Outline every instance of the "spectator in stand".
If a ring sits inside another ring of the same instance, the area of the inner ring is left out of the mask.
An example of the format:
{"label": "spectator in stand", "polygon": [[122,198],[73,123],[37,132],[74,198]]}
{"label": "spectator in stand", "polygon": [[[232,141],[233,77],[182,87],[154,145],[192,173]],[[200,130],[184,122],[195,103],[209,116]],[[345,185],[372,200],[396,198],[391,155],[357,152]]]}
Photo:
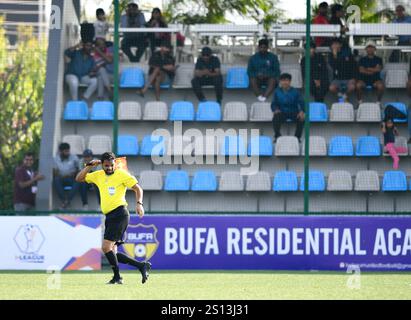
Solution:
{"label": "spectator in stand", "polygon": [[383,67],[383,62],[381,58],[375,55],[376,49],[375,42],[369,41],[366,45],[366,56],[362,57],[359,62],[359,79],[356,85],[358,103],[361,104],[363,99],[363,92],[366,87],[371,87],[377,89],[377,103],[381,106],[382,95],[383,97],[385,87],[383,82],[381,79],[381,71]]}
{"label": "spectator in stand", "polygon": [[[407,15],[406,15],[404,6],[400,5],[397,5],[395,11],[396,15],[396,19],[394,19],[393,23],[406,23],[410,24],[411,22],[411,16]],[[410,35],[403,35],[399,36],[398,42],[397,46],[411,46],[411,31],[410,31]],[[389,60],[391,62],[399,62],[400,60],[400,51],[398,50],[394,50],[391,54]],[[410,26],[410,30],[411,30],[411,24]]]}
{"label": "spectator in stand", "polygon": [[160,87],[162,83],[170,83],[173,81],[176,71],[175,60],[171,53],[171,47],[168,41],[164,40],[160,46],[160,50],[155,52],[151,57],[149,61],[149,79],[145,85],[145,86],[140,92],[142,98],[152,84],[155,90],[155,96],[157,101],[160,101]]}
{"label": "spectator in stand", "polygon": [[355,81],[357,65],[356,62],[351,54],[347,56],[342,53],[342,45],[340,39],[334,38],[331,43],[331,51],[328,55],[328,69],[330,70],[331,82],[329,89],[330,92],[337,95],[340,102],[346,102],[348,99],[348,95],[354,91],[356,87],[356,79]]}
{"label": "spectator in stand", "polygon": [[[260,102],[265,102],[267,98],[271,95],[275,87],[278,80],[280,74],[280,70],[278,57],[274,54],[268,51],[269,44],[267,39],[260,39],[258,46],[258,52],[251,56],[248,63],[248,67],[247,72],[250,79],[250,82],[253,92]],[[265,86],[265,90],[262,90],[262,86]]]}
{"label": "spectator in stand", "polygon": [[[319,4],[319,6],[318,13],[316,17],[315,16],[312,23],[315,24],[328,24],[330,23],[328,19],[328,4],[327,2],[323,2]],[[328,47],[327,38],[320,37],[316,37],[315,39],[315,43],[317,47],[325,46]]]}
{"label": "spectator in stand", "polygon": [[[324,98],[328,91],[329,85],[327,65],[323,55],[316,53],[316,45],[314,42],[310,42],[310,58],[311,62],[310,75],[310,90],[312,95],[314,96],[314,100],[318,102],[323,102]],[[305,75],[305,56],[301,60],[301,66],[302,74]]]}
{"label": "spectator in stand", "polygon": [[105,42],[108,34],[110,25],[109,24],[106,20],[105,12],[102,8],[98,8],[96,11],[96,16],[97,20],[94,24],[95,35],[94,40],[99,39],[103,39]]}
{"label": "spectator in stand", "polygon": [[201,103],[207,101],[202,91],[202,86],[207,85],[212,85],[215,87],[216,97],[217,102],[221,105],[222,100],[223,96],[223,78],[221,72],[221,65],[220,61],[217,56],[212,55],[212,50],[208,47],[203,47],[201,55],[198,59],[195,66],[194,78],[192,80],[192,86],[195,94]]}
{"label": "spectator in stand", "polygon": [[395,146],[395,136],[399,135],[398,131],[395,126],[392,118],[388,117],[387,116],[382,124],[382,131],[384,138],[384,151],[389,153],[393,160],[393,169],[398,169],[399,167],[399,158],[398,153],[406,153],[407,151],[406,147]]}
{"label": "spectator in stand", "polygon": [[[67,143],[61,143],[59,146],[59,151],[58,155],[54,158],[53,177],[53,184],[58,196],[62,203],[59,209],[66,209],[70,207],[70,204],[79,189],[79,184],[75,181],[75,177],[79,169],[79,160],[77,156],[70,153],[70,145]],[[65,187],[71,187],[67,195],[65,191]]]}
{"label": "spectator in stand", "polygon": [[349,30],[344,20],[345,12],[343,6],[339,4],[335,4],[331,6],[331,15],[330,24],[336,25],[340,25],[341,29],[341,35],[340,39],[342,46],[342,54],[345,55],[351,55],[351,50],[348,43],[348,39],[345,32],[349,31]]}
{"label": "spectator in stand", "polygon": [[83,99],[87,102],[96,90],[97,86],[96,68],[94,60],[91,54],[93,49],[93,44],[90,42],[85,42],[68,49],[65,52],[65,59],[68,64],[66,71],[65,80],[69,87],[72,100],[78,100],[78,88],[80,83],[87,85],[87,88],[83,95]]}
{"label": "spectator in stand", "polygon": [[33,170],[34,158],[34,153],[29,152],[24,155],[23,162],[21,166],[16,168],[14,178],[14,199],[13,199],[15,211],[25,211],[34,209],[35,205],[35,196],[37,192],[37,182],[44,179],[44,176],[38,173]]}
{"label": "spectator in stand", "polygon": [[[147,22],[146,27],[149,28],[166,28],[168,27],[167,23],[166,23],[161,11],[159,8],[155,8],[152,10],[152,14],[150,20]],[[164,40],[168,41],[172,40],[169,33],[151,32],[147,34],[150,41],[151,51],[152,56],[157,48],[155,47],[159,47]]]}
{"label": "spectator in stand", "polygon": [[[122,41],[121,46],[122,51],[126,54],[131,62],[139,62],[144,53],[147,46],[146,43],[146,37],[145,33],[133,32],[125,32],[124,37]],[[137,4],[133,3],[128,3],[126,14],[121,17],[121,28],[144,28],[146,24],[145,18],[143,13],[139,9]],[[135,55],[131,52],[131,47],[137,47],[137,51]]]}
{"label": "spectator in stand", "polygon": [[112,97],[113,91],[111,87],[113,80],[114,67],[113,62],[113,47],[107,47],[105,40],[101,38],[96,39],[94,54],[94,59],[96,67],[98,80],[98,91],[97,95],[99,100],[104,100],[107,92],[110,100]]}
{"label": "spectator in stand", "polygon": [[[98,203],[100,203],[100,196],[98,188],[93,184],[88,184],[84,182],[83,181],[80,185],[79,189],[84,211],[88,211],[89,210],[88,203],[88,191],[91,190],[91,191],[95,190],[97,195]],[[84,168],[87,164],[88,163],[93,160],[93,154],[91,150],[90,149],[86,149],[83,153],[83,157],[81,163],[81,168]],[[93,172],[97,169],[94,167],[88,172]]]}
{"label": "spectator in stand", "polygon": [[409,64],[410,64],[409,73],[409,79],[407,83],[407,91],[409,96],[411,97],[411,58]]}
{"label": "spectator in stand", "polygon": [[287,73],[283,73],[280,77],[279,87],[275,89],[271,108],[274,114],[273,119],[273,124],[275,135],[274,140],[276,141],[281,135],[280,128],[281,130],[281,124],[288,120],[297,121],[295,135],[300,141],[304,125],[305,113],[304,99],[299,91],[291,86],[291,75]]}

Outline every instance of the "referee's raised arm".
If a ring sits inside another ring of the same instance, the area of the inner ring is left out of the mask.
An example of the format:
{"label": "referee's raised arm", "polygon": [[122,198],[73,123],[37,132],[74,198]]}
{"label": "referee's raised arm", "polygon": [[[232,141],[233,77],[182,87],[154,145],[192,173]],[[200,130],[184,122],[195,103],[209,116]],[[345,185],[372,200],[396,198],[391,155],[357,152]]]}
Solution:
{"label": "referee's raised arm", "polygon": [[101,161],[99,160],[92,160],[78,173],[75,179],[76,181],[77,182],[82,183],[80,182],[85,182],[85,178],[87,174],[88,173],[89,173],[92,168],[97,166],[101,164]]}

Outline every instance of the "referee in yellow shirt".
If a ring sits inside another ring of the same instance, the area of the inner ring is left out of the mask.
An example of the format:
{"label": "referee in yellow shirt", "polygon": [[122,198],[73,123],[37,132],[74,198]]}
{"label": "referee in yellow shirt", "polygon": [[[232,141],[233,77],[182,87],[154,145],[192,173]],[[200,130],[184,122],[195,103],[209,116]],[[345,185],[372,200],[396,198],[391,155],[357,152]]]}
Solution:
{"label": "referee in yellow shirt", "polygon": [[[105,231],[102,249],[112,267],[114,274],[113,278],[106,284],[122,284],[123,282],[119,272],[118,262],[128,264],[138,268],[142,275],[142,283],[144,284],[148,278],[148,273],[151,268],[151,262],[139,262],[123,253],[117,252],[117,246],[124,243],[123,237],[129,223],[130,217],[127,207],[125,196],[127,188],[131,188],[135,193],[136,197],[136,211],[141,219],[144,215],[143,200],[143,190],[138,184],[137,179],[124,170],[114,168],[115,164],[115,155],[111,152],[107,152],[102,155],[101,160],[92,160],[80,171],[76,177],[76,182],[94,183],[99,189],[101,200],[101,207],[102,211],[105,216]],[[92,168],[101,164],[103,169],[90,173]]]}

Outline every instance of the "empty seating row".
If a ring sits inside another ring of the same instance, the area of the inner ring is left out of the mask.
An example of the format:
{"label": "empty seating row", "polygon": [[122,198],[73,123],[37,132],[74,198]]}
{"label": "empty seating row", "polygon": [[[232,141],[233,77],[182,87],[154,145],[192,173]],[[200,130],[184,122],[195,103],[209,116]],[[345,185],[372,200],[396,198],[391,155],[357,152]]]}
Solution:
{"label": "empty seating row", "polygon": [[114,119],[114,106],[113,102],[109,101],[97,101],[93,103],[90,113],[86,101],[68,101],[65,107],[64,114],[64,120],[70,120],[83,121],[87,120],[102,121],[109,121]]}
{"label": "empty seating row", "polygon": [[[168,120],[175,121],[209,121],[244,122],[248,121],[257,122],[268,122],[272,121],[273,115],[270,103],[255,102],[251,106],[250,115],[248,115],[247,105],[243,102],[239,101],[234,101],[226,103],[222,115],[220,105],[215,102],[207,102],[199,103],[196,118],[193,103],[188,101],[177,101],[172,104],[170,115],[168,113],[168,108],[165,102],[147,102],[142,117],[142,108],[139,102],[129,101],[119,103],[118,120],[127,120],[164,121]],[[108,101],[98,101],[94,103],[89,114],[87,103],[83,101],[70,101],[66,104],[64,115],[65,120],[114,120],[114,106],[112,102]],[[355,114],[353,105],[349,103],[334,103],[329,113],[326,104],[317,102],[310,102],[310,122],[354,122],[355,118]],[[357,110],[356,122],[379,122],[383,119],[379,105],[375,103],[362,103]],[[385,104],[391,104],[405,114],[407,114],[407,106],[403,103],[395,102]],[[406,119],[395,119],[394,122],[406,122]]]}
{"label": "empty seating row", "polygon": [[[182,136],[174,136],[169,139],[163,136],[149,135],[145,136],[141,142],[141,149],[139,149],[139,142],[137,136],[127,135],[120,135],[118,138],[118,155],[124,155],[135,156],[139,155],[146,156],[156,155],[160,156],[167,155],[191,155],[254,156],[269,157],[274,155],[274,151],[276,156],[295,156],[304,155],[305,149],[305,142],[302,143],[302,151],[300,154],[300,145],[298,139],[293,136],[283,136],[278,138],[274,149],[271,137],[267,136],[263,136],[251,137],[247,145],[242,136],[225,136],[220,138],[213,136],[198,137]],[[333,157],[378,157],[382,155],[382,148],[379,139],[373,136],[363,136],[358,138],[355,150],[351,137],[345,136],[337,136],[330,139],[328,150],[328,156]],[[309,156],[327,156],[327,147],[325,139],[320,136],[310,136]],[[63,142],[69,142],[72,147],[73,153],[77,154],[81,154],[85,148],[85,144],[84,137],[79,135],[68,135],[63,138]],[[96,147],[94,142],[88,145],[90,149],[102,149],[111,150],[111,139],[109,136],[100,135],[92,137],[91,141],[98,141],[99,147]],[[408,149],[407,141],[405,137],[397,137],[396,144]],[[94,152],[96,155],[101,153]],[[398,155],[407,155],[408,153]]]}
{"label": "empty seating row", "polygon": [[[195,172],[192,178],[191,185],[189,175],[186,171],[180,170],[174,170],[168,172],[165,178],[164,187],[161,172],[157,171],[143,171],[140,173],[139,182],[143,189],[149,191],[159,191],[163,190],[168,191],[205,191],[209,192],[222,191],[265,191],[288,192],[304,191],[304,174],[300,179],[300,184],[296,173],[292,171],[280,171],[276,173],[272,181],[268,172],[260,171],[253,175],[247,176],[246,183],[240,173],[236,171],[226,171],[222,172],[219,182],[213,171],[207,170],[202,170]],[[373,171],[359,171],[356,176],[354,185],[351,176],[349,172],[338,170],[330,172],[328,178],[326,187],[326,178],[321,171],[313,170],[309,170],[309,179],[308,190],[313,192],[336,191],[355,191],[376,192],[380,191],[380,180],[377,172]],[[401,171],[387,171],[384,175],[382,183],[382,191],[388,192],[393,191],[404,191],[411,190],[411,182],[408,189],[406,174]]]}
{"label": "empty seating row", "polygon": [[[239,155],[260,156],[273,156],[273,148],[271,138],[265,136],[253,137],[250,142],[247,149],[238,141],[242,141],[240,136],[227,136],[220,142],[214,140],[211,145],[206,144],[210,142],[207,138],[199,143],[198,139],[192,143],[192,149],[186,147],[192,142],[183,136],[177,136],[166,139],[162,136],[149,135],[145,136],[141,142],[141,149],[139,146],[138,137],[129,135],[120,135],[118,138],[118,149],[117,154],[123,156],[150,156],[154,155],[158,156],[171,155],[190,155],[194,153],[196,155],[221,155],[226,156]],[[90,136],[88,148],[92,150],[94,154],[101,154],[107,151],[111,150],[111,137],[103,135]],[[63,137],[63,141],[70,144],[72,153],[81,155],[85,148],[85,140],[83,136],[77,135],[67,135]],[[219,152],[216,150],[217,145]]]}
{"label": "empty seating row", "polygon": [[[310,102],[310,122],[355,122],[355,114],[353,105],[350,103],[334,103],[331,107],[330,112],[328,112],[326,104],[318,102]],[[356,118],[356,122],[381,122],[382,118],[382,114],[379,105],[375,103],[361,103],[357,111]],[[406,104],[399,102],[390,102],[385,104],[385,106],[392,105],[404,114],[407,115],[407,108]],[[406,119],[394,119],[394,122],[406,122]]]}
{"label": "empty seating row", "polygon": [[[69,101],[66,105],[64,113],[64,119],[70,121],[70,120],[81,121],[87,120],[102,121],[110,121],[114,120],[114,106],[112,102],[108,101],[98,101],[93,104],[90,113],[86,102],[82,101]],[[221,121],[221,109],[219,104],[215,102],[203,102],[198,104],[198,110],[195,119],[197,121]],[[194,121],[194,107],[191,102],[183,101],[173,102],[170,118],[171,121]],[[167,120],[168,116],[168,109],[166,104],[162,102],[152,102],[146,104],[144,116],[143,120]],[[137,102],[122,102],[119,106],[118,120],[141,120],[141,105]]]}
{"label": "empty seating row", "polygon": [[[362,157],[376,157],[381,156],[383,150],[379,138],[372,136],[362,136],[357,138],[356,146],[355,148],[351,137],[347,136],[335,136],[330,139],[328,149],[328,156],[335,157],[349,157],[353,156]],[[292,136],[283,136],[278,138],[275,148],[275,156],[300,156],[300,149],[298,139]],[[324,137],[318,136],[310,136],[309,146],[310,144],[309,155],[312,156],[327,156],[327,145]],[[403,154],[399,153],[399,155],[408,155],[408,151],[407,138],[399,136],[401,137],[396,137],[396,145],[403,147],[407,150],[407,152]],[[303,141],[302,146],[301,154],[305,155],[305,144]]]}

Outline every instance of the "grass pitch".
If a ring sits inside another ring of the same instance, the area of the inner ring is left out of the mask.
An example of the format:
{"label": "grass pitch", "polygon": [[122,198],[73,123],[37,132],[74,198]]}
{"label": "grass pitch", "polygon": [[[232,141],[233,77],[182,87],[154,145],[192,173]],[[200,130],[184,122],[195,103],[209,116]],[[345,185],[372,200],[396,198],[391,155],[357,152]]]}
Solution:
{"label": "grass pitch", "polygon": [[411,299],[411,273],[362,273],[360,277],[360,289],[350,288],[346,285],[351,275],[339,272],[288,272],[256,271],[250,272],[204,271],[158,271],[154,270],[146,284],[142,285],[140,272],[123,271],[124,285],[109,286],[104,283],[111,278],[111,272],[65,272],[61,274],[60,289],[47,288],[53,284],[51,275],[44,272],[0,272],[0,300],[13,299],[86,299],[139,299],[160,300],[195,299],[213,300],[226,299],[251,300],[256,299],[403,299]]}

